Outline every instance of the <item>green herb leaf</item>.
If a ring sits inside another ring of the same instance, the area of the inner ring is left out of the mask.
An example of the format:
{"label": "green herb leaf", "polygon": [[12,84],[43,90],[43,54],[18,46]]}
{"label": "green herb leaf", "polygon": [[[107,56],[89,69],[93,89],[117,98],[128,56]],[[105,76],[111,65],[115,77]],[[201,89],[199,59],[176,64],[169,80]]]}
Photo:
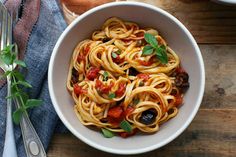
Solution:
{"label": "green herb leaf", "polygon": [[132,127],[129,123],[128,121],[124,120],[120,123],[120,127],[125,131],[129,133],[133,132],[132,131]]}
{"label": "green herb leaf", "polygon": [[114,52],[112,52],[112,56],[113,58],[117,58],[118,55]]}
{"label": "green herb leaf", "polygon": [[5,78],[10,74],[11,74],[11,71],[6,71],[1,77],[0,79]]}
{"label": "green herb leaf", "polygon": [[21,80],[23,81],[20,81],[12,83],[12,86],[21,85],[26,86],[24,87],[32,88],[32,87],[28,82]]}
{"label": "green herb leaf", "polygon": [[117,50],[116,53],[117,54],[121,54],[121,50]]}
{"label": "green herb leaf", "polygon": [[116,97],[115,93],[112,93],[108,95],[109,99],[112,99]]}
{"label": "green herb leaf", "polygon": [[109,130],[102,128],[101,131],[102,129],[103,136],[107,138],[111,138],[115,136],[114,133]]}
{"label": "green herb leaf", "polygon": [[103,80],[106,81],[108,80],[108,72],[106,70],[103,74]]}
{"label": "green herb leaf", "polygon": [[19,60],[15,60],[14,63],[17,63],[15,64],[19,65],[23,67],[26,67],[26,65],[24,61]]}
{"label": "green herb leaf", "polygon": [[15,93],[11,95],[6,97],[6,99],[11,99],[17,97],[18,97],[22,94],[18,91],[16,92]]}
{"label": "green herb leaf", "polygon": [[152,47],[157,48],[158,47],[158,43],[155,36],[152,35],[148,33],[146,33],[145,32],[144,37],[147,43],[149,43]]}
{"label": "green herb leaf", "polygon": [[13,73],[12,73],[18,80],[23,81],[24,81],[24,77],[21,73],[17,71],[13,71]]}
{"label": "green herb leaf", "polygon": [[9,53],[8,53],[1,54],[1,58],[0,56],[1,59],[6,65],[10,65],[12,61],[12,55]]}
{"label": "green herb leaf", "polygon": [[148,45],[144,47],[142,51],[142,55],[149,55],[153,53],[154,48],[152,46]]}
{"label": "green herb leaf", "polygon": [[10,53],[15,45],[13,44],[11,45],[9,45],[5,47],[2,51],[5,53]]}
{"label": "green herb leaf", "polygon": [[134,99],[133,103],[136,105],[141,101],[138,99]]}
{"label": "green herb leaf", "polygon": [[13,120],[15,124],[19,124],[21,119],[22,113],[23,115],[24,109],[22,108],[18,108],[17,110],[13,112]]}
{"label": "green herb leaf", "polygon": [[166,47],[163,45],[157,48],[156,49],[156,55],[157,57],[162,63],[167,64],[168,62],[168,57],[166,51]]}
{"label": "green herb leaf", "polygon": [[36,107],[42,104],[42,100],[32,99],[28,99],[26,102],[25,106],[27,109],[30,108]]}

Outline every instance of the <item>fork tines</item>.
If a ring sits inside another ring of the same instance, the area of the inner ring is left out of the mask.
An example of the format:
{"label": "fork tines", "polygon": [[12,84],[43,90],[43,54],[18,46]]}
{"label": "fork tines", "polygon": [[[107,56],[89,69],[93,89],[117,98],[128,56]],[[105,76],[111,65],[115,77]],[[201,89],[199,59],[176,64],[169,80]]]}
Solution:
{"label": "fork tines", "polygon": [[0,28],[1,26],[0,31],[0,36],[1,40],[0,47],[2,51],[7,45],[13,44],[12,43],[12,19],[11,15],[10,15],[5,7],[1,2],[0,4]]}

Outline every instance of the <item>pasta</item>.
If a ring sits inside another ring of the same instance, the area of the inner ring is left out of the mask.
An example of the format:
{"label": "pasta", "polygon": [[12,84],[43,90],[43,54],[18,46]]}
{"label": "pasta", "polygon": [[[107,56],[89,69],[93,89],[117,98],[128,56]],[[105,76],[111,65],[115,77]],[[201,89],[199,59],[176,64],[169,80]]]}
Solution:
{"label": "pasta", "polygon": [[146,133],[153,133],[158,131],[161,124],[176,116],[178,112],[178,108],[183,102],[183,94],[189,86],[188,79],[188,74],[180,67],[180,60],[176,53],[168,46],[166,42],[155,29],[149,28],[142,29],[136,23],[124,21],[116,17],[112,17],[105,21],[101,29],[93,33],[91,39],[87,39],[79,43],[74,50],[70,64],[67,82],[67,87],[73,98],[75,103],[74,109],[79,119],[83,125],[89,125],[104,129],[110,132],[116,132],[123,137],[131,136],[139,130]]}

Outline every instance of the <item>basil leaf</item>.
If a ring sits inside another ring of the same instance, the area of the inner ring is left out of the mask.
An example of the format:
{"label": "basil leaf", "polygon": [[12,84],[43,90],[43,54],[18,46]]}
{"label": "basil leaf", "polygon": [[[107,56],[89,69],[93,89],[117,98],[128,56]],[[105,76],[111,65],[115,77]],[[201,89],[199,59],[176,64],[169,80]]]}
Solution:
{"label": "basil leaf", "polygon": [[117,58],[118,55],[114,52],[112,52],[112,56],[113,58]]}
{"label": "basil leaf", "polygon": [[26,67],[26,65],[24,61],[19,60],[15,60],[14,63],[17,63],[15,64],[19,65],[23,67]]}
{"label": "basil leaf", "polygon": [[128,121],[124,120],[120,123],[120,127],[125,131],[129,133],[133,132],[132,131],[132,127],[129,123]]}
{"label": "basil leaf", "polygon": [[23,113],[25,110],[22,108],[18,108],[17,110],[13,112],[13,120],[15,124],[19,124]]}
{"label": "basil leaf", "polygon": [[36,107],[42,104],[42,100],[33,99],[29,99],[27,100],[25,105],[26,109],[34,107]]}
{"label": "basil leaf", "polygon": [[142,51],[142,55],[148,55],[152,54],[154,49],[153,48],[152,46],[148,45],[146,47],[145,45]]}
{"label": "basil leaf", "polygon": [[103,80],[106,81],[107,81],[108,77],[108,72],[106,70],[103,74]]}
{"label": "basil leaf", "polygon": [[146,33],[145,32],[144,37],[147,43],[149,43],[152,47],[157,48],[158,47],[158,43],[155,36],[152,35],[148,33]]}
{"label": "basil leaf", "polygon": [[114,134],[114,133],[109,130],[103,128],[101,129],[104,137],[109,138],[116,136]]}
{"label": "basil leaf", "polygon": [[167,55],[165,46],[163,46],[165,47],[161,46],[157,48],[156,49],[156,54],[157,58],[161,61],[161,63],[165,64],[168,63],[168,56]]}
{"label": "basil leaf", "polygon": [[112,93],[108,95],[109,99],[112,99],[116,97],[115,93]]}

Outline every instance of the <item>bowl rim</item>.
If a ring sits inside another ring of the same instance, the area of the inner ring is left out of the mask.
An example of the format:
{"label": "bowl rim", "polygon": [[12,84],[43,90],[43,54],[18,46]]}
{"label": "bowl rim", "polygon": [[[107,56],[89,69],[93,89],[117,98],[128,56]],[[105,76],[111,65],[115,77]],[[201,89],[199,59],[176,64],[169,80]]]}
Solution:
{"label": "bowl rim", "polygon": [[[48,73],[48,83],[50,96],[55,110],[61,120],[68,129],[78,138],[87,144],[95,148],[109,153],[126,155],[137,154],[148,152],[161,147],[167,144],[172,141],[182,133],[189,125],[195,116],[200,106],[203,97],[205,86],[205,71],[203,59],[199,48],[195,40],[191,34],[183,24],[179,20],[169,13],[153,5],[141,2],[130,2],[125,1],[121,2],[113,2],[101,5],[94,8],[77,17],[64,31],[60,36],[54,48],[50,59]],[[70,123],[64,116],[62,112],[59,108],[56,102],[56,98],[53,87],[53,82],[52,78],[54,61],[57,54],[58,49],[64,38],[73,27],[83,19],[87,16],[99,10],[115,6],[125,6],[137,6],[142,7],[153,10],[162,14],[177,24],[184,32],[190,40],[196,52],[197,57],[199,62],[201,75],[201,81],[202,83],[200,87],[200,91],[193,112],[180,129],[179,128],[176,132],[166,139],[154,145],[138,149],[128,149],[130,150],[115,149],[103,146],[88,139],[75,130],[73,126]]]}

